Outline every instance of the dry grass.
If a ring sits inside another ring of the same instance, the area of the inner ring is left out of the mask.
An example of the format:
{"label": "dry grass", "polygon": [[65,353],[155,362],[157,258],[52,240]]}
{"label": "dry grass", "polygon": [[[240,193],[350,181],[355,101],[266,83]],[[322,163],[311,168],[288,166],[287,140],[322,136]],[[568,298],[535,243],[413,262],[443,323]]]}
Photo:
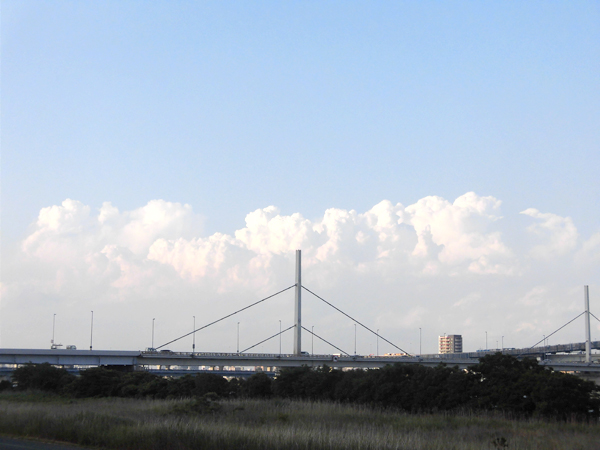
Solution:
{"label": "dry grass", "polygon": [[73,401],[50,396],[20,396],[0,395],[0,434],[39,438],[71,442],[90,447],[113,449],[284,449],[408,449],[412,450],[550,449],[571,450],[598,449],[600,445],[600,426],[596,424],[568,423],[552,423],[532,420],[520,421],[497,417],[467,414],[410,415],[374,410],[364,407],[328,403],[275,400],[234,400],[211,404],[186,400],[91,399]]}

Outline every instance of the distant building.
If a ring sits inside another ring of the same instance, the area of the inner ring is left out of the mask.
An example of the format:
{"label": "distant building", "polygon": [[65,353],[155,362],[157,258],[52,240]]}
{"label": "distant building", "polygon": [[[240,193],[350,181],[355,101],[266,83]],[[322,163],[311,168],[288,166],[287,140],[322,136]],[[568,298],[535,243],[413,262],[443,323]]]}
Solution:
{"label": "distant building", "polygon": [[445,336],[439,336],[439,354],[456,353],[462,353],[463,349],[462,340],[462,335],[449,335]]}

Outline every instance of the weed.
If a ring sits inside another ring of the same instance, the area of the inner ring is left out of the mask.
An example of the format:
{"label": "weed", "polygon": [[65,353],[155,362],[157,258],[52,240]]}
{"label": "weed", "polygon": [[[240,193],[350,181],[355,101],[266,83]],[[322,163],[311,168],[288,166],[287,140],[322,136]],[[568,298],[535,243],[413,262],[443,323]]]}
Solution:
{"label": "weed", "polygon": [[507,439],[504,437],[496,437],[496,438],[492,440],[492,445],[493,445],[495,449],[507,449],[509,445]]}
{"label": "weed", "polygon": [[497,450],[514,449],[582,450],[596,449],[600,438],[598,423],[582,423],[546,422],[532,419],[521,421],[508,419],[498,414],[475,414],[471,413],[414,415],[329,402],[249,400],[225,400],[217,402],[210,396],[194,399],[168,400],[143,400],[108,398],[79,400],[71,403],[63,400],[41,401],[35,396],[17,401],[0,396],[0,434],[35,437],[109,449],[138,450],[160,450],[166,448],[211,450],[215,449],[280,450],[293,448],[302,449],[357,450],[394,449],[429,450],[475,450],[490,448]]}
{"label": "weed", "polygon": [[185,400],[173,404],[169,410],[169,413],[179,415],[202,414],[215,413],[221,410],[221,405],[215,401],[215,398],[209,394],[207,394],[202,397]]}
{"label": "weed", "polygon": [[287,422],[291,419],[290,418],[289,414],[283,413],[278,413],[277,416],[277,421],[282,422]]}

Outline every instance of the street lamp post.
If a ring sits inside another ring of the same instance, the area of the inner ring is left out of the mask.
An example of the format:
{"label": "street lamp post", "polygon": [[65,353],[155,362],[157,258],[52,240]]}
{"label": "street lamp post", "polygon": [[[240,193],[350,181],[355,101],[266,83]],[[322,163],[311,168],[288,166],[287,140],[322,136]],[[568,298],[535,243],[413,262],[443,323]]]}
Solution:
{"label": "street lamp post", "polygon": [[281,339],[282,327],[281,320],[279,320],[279,353],[281,357],[282,352]]}
{"label": "street lamp post", "polygon": [[422,341],[421,340],[421,327],[419,327],[419,355],[423,354],[422,353],[421,344]]}
{"label": "street lamp post", "polygon": [[91,326],[90,343],[90,351],[92,350],[93,338],[93,309],[91,312]]}
{"label": "street lamp post", "polygon": [[196,332],[195,323],[195,316],[193,316],[193,338],[192,353],[196,352],[195,351],[195,330]]}
{"label": "street lamp post", "polygon": [[314,353],[314,326],[312,326],[311,329],[311,355],[315,354]]}
{"label": "street lamp post", "polygon": [[487,332],[486,330],[485,332],[485,348],[487,351],[488,347]]}
{"label": "street lamp post", "polygon": [[155,318],[153,318],[152,321],[152,338],[151,347],[154,351],[154,330],[155,322]]}
{"label": "street lamp post", "polygon": [[504,350],[504,346],[503,342],[504,336],[502,336],[502,341],[501,339],[502,345],[502,352]]}
{"label": "street lamp post", "polygon": [[237,322],[237,353],[239,353],[239,328],[240,322]]}
{"label": "street lamp post", "polygon": [[354,324],[355,333],[353,334],[355,334],[354,338],[355,336],[354,343],[354,355],[356,356],[357,353],[356,348],[356,333],[357,327],[356,329],[356,324]]}
{"label": "street lamp post", "polygon": [[379,349],[378,345],[379,333],[379,329],[377,329],[377,347],[376,352],[377,350],[377,356],[379,356]]}
{"label": "street lamp post", "polygon": [[53,326],[52,337],[51,344],[54,344],[55,342],[55,323],[56,313],[54,313],[53,316]]}

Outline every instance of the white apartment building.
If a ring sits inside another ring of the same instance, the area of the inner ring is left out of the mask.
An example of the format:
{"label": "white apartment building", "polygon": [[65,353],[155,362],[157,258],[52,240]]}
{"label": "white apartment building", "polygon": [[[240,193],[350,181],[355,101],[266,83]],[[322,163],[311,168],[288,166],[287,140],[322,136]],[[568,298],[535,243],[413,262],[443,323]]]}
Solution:
{"label": "white apartment building", "polygon": [[462,340],[462,335],[447,335],[443,336],[439,336],[439,354],[454,353],[462,353],[463,349]]}

